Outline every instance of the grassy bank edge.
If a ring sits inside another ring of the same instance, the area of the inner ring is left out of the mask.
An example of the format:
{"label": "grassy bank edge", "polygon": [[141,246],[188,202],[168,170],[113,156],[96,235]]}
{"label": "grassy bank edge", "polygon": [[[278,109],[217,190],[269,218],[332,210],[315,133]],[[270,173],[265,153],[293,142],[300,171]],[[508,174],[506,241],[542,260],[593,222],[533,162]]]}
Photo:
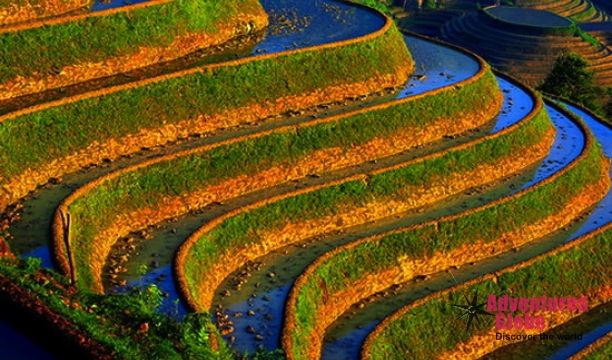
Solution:
{"label": "grassy bank edge", "polygon": [[[220,26],[233,23],[233,19],[249,15],[266,16],[258,0],[172,0],[159,0],[97,12],[91,12],[79,15],[61,17],[51,20],[6,27],[0,29],[0,41],[3,45],[0,49],[0,84],[16,78],[28,78],[35,74],[53,73],[53,70],[80,63],[97,63],[110,59],[138,53],[144,47],[164,47],[189,34],[208,34],[213,37],[218,31]],[[181,50],[172,48],[168,55]]]}

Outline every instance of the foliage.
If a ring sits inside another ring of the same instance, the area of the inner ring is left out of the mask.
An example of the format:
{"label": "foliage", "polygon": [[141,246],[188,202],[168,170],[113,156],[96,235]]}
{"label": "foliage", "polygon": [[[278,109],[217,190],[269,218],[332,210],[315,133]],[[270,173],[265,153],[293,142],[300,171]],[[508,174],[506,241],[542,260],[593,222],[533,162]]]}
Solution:
{"label": "foliage", "polygon": [[219,335],[205,313],[188,315],[182,322],[177,322],[171,318],[158,313],[157,309],[163,298],[160,290],[154,284],[141,288],[133,288],[125,294],[105,295],[76,291],[67,283],[67,279],[56,274],[40,269],[40,259],[29,258],[24,261],[11,261],[4,259],[0,263],[0,272],[46,305],[54,312],[62,316],[82,331],[83,335],[99,343],[113,353],[115,359],[232,359],[231,353],[219,339],[222,348],[218,351],[212,351],[210,337]]}
{"label": "foliage", "polygon": [[258,348],[253,354],[245,353],[247,354],[235,354],[237,360],[282,360],[286,359],[285,352],[281,349],[277,349],[269,352],[262,348]]}
{"label": "foliage", "polygon": [[545,79],[538,89],[544,92],[567,98],[580,104],[597,112],[601,112],[600,106],[597,102],[598,98],[602,95],[603,90],[594,84],[594,72],[588,69],[589,63],[579,55],[572,53],[568,53],[562,55],[557,58],[550,73]]}
{"label": "foliage", "polygon": [[598,39],[584,31],[577,26],[576,27],[576,35],[580,37],[585,41],[589,43],[594,46],[601,47],[602,45]]}
{"label": "foliage", "polygon": [[541,91],[566,98],[575,102],[589,109],[609,122],[612,120],[612,87],[605,88],[595,85],[594,78],[595,74],[594,71],[588,69],[588,62],[578,54],[569,53],[560,56],[555,62],[553,68],[542,84],[537,88]]}
{"label": "foliage", "polygon": [[436,0],[424,0],[422,6],[425,9],[434,9],[438,8],[438,5]]}
{"label": "foliage", "polygon": [[351,0],[357,3],[373,8],[374,8],[382,12],[387,13],[389,12],[389,6],[393,4],[390,4],[389,1],[383,0]]}

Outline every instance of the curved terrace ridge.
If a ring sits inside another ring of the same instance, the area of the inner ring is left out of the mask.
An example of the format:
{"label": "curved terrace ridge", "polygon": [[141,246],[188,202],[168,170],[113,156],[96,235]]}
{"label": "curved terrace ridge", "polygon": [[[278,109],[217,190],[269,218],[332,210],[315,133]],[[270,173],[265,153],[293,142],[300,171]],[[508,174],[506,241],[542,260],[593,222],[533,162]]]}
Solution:
{"label": "curved terrace ridge", "polygon": [[[384,234],[370,238],[362,239],[335,249],[318,258],[302,273],[291,290],[286,306],[285,329],[283,333],[283,347],[287,350],[289,358],[300,358],[304,356],[312,358],[319,356],[321,339],[315,338],[330,322],[315,325],[311,330],[304,323],[304,318],[297,315],[300,311],[297,307],[305,307],[311,310],[318,307],[301,296],[307,293],[306,287],[312,291],[323,286],[329,293],[323,304],[318,304],[324,308],[315,310],[317,316],[321,317],[330,316],[335,319],[350,306],[363,298],[410,279],[416,274],[431,273],[432,270],[422,264],[423,269],[415,270],[410,268],[420,264],[419,260],[408,257],[406,265],[390,264],[388,260],[375,275],[367,277],[367,268],[359,268],[356,273],[343,273],[349,266],[345,261],[362,261],[373,256],[356,254],[359,249],[376,253],[376,259],[393,259],[401,255],[400,250],[383,244]],[[529,234],[523,231],[507,238],[513,231],[502,233],[506,238],[506,246],[512,247],[546,234],[571,221],[581,212],[601,199],[609,185],[608,162],[603,163],[598,150],[583,124],[579,121],[586,138],[585,148],[579,157],[563,169],[536,185],[462,214],[454,215],[423,224],[410,227],[403,231],[421,231],[419,238],[430,236],[437,243],[444,240],[435,240],[437,232],[441,236],[453,231],[452,222],[462,222],[471,225],[470,216],[510,205],[524,197],[534,196],[542,189],[564,182],[563,178],[576,177],[570,173],[589,171],[585,166],[602,169],[586,176],[594,176],[594,183],[584,187],[577,195],[577,199],[566,199],[561,219],[557,214],[536,226],[529,225]],[[500,251],[500,244],[494,242],[494,249],[479,242],[475,247],[468,247],[469,256],[467,262],[474,261],[473,257]],[[321,274],[331,275],[326,269],[319,271],[324,265],[334,263],[340,270],[329,278],[324,280]],[[507,220],[495,218],[495,226],[500,229],[509,227],[498,222]],[[349,285],[339,286],[344,290],[335,295],[333,288],[348,281]],[[310,334],[306,340],[297,336],[298,331]],[[386,234],[390,239],[401,231],[399,230]],[[444,251],[439,255],[444,258],[449,254]],[[581,204],[580,210],[576,208],[574,201]],[[460,256],[451,252],[451,257],[455,259]],[[484,239],[477,238],[474,240],[491,241],[488,237]],[[361,280],[354,283],[347,279],[356,279]],[[356,252],[353,256],[346,254],[351,251]],[[439,263],[431,259],[427,263]],[[563,189],[567,184],[559,184]],[[444,269],[433,269],[434,272]],[[313,286],[315,279],[318,284]],[[441,247],[448,248],[448,244]]]}
{"label": "curved terrace ridge", "polygon": [[[401,44],[401,37],[397,36],[398,33],[395,31],[389,19],[372,10],[368,10],[367,13],[373,14],[384,20],[381,31],[375,31],[364,36],[360,36],[346,41],[334,41],[333,45],[328,44],[320,46],[313,46],[308,49],[312,53],[317,55],[323,53],[325,53],[327,49],[331,49],[326,53],[332,52],[339,46],[353,43],[366,42],[363,40],[370,40],[380,35],[386,35],[385,30],[394,33],[379,40],[384,44],[391,47],[390,49],[384,49],[381,53],[385,56],[383,60],[367,57],[361,58],[363,61],[363,59],[367,58],[376,63],[378,69],[372,69],[374,74],[378,74],[379,78],[376,78],[376,75],[367,77],[369,79],[374,79],[375,84],[371,84],[371,89],[381,90],[380,89],[388,86],[392,86],[397,83],[402,83],[410,70],[410,59],[408,54],[405,52],[397,57],[402,58],[406,61],[396,63],[402,68],[397,71],[399,74],[399,81],[393,78],[396,74],[394,73],[385,78],[385,74],[381,74],[380,69],[381,64],[387,61],[393,63],[394,59],[388,55],[399,52],[406,48],[400,46],[396,48],[390,38],[400,39],[399,44]],[[371,92],[368,87],[361,84],[357,84],[353,82],[350,87],[333,89],[338,92],[335,94],[342,94],[343,97],[350,96],[352,90],[356,94],[363,95]],[[316,89],[315,99],[311,101],[313,104],[317,104],[322,101],[333,101],[334,95],[330,93],[325,94],[321,89]],[[335,62],[324,62],[330,72],[331,70],[330,76],[335,75],[344,80],[345,80],[351,76],[346,76],[334,70],[330,64]],[[292,99],[295,103],[296,107],[292,108],[298,108],[301,106],[305,106],[303,99]],[[377,47],[372,41],[364,46],[365,49],[374,51]],[[304,53],[305,51],[284,51],[282,55],[285,56],[289,54]],[[214,344],[215,337],[211,341],[213,350],[217,350],[219,346]],[[71,170],[64,168],[61,164],[57,167],[65,172],[69,172]],[[363,74],[371,75],[372,72],[364,69]],[[257,58],[263,59],[272,57],[274,56],[261,56]],[[112,109],[119,109],[118,105],[113,103]],[[304,57],[295,60],[304,62]],[[5,186],[3,190],[8,190],[11,186]],[[354,57],[354,51],[352,61],[360,59]],[[302,80],[307,80],[311,77],[307,77]],[[36,113],[37,117],[40,118],[40,114]],[[356,50],[354,49],[347,49],[347,51]],[[278,61],[278,56],[273,58]],[[354,61],[352,65],[357,65]],[[392,78],[389,83],[388,78]],[[10,145],[5,148],[11,148]],[[308,68],[308,64],[304,65]],[[274,80],[278,80],[277,76]],[[89,93],[90,97],[93,94]],[[97,102],[98,98],[95,99]],[[393,69],[394,71],[398,69]]]}
{"label": "curved terrace ridge", "polygon": [[[563,283],[563,289],[550,289],[551,283],[540,284],[536,285],[524,277],[518,277],[514,284],[505,282],[505,277],[512,281],[514,273],[529,273],[532,267],[536,267],[531,276],[545,270],[541,265],[537,269],[538,263],[544,263],[548,269],[555,266],[554,262],[562,262],[569,265],[564,267],[566,274],[577,271],[581,275],[598,273],[604,265],[601,261],[605,261],[607,254],[600,254],[593,258],[590,248],[609,249],[609,236],[606,236],[612,228],[612,223],[608,223],[578,238],[530,259],[491,274],[486,275],[429,295],[402,308],[391,316],[383,320],[368,336],[362,348],[361,359],[373,359],[373,355],[384,346],[387,350],[385,353],[390,356],[388,344],[383,345],[378,341],[389,328],[398,324],[409,316],[414,317],[423,312],[421,308],[437,302],[440,306],[442,301],[446,301],[451,293],[473,293],[478,287],[481,291],[495,293],[497,287],[503,286],[519,288],[524,291],[526,286],[536,286],[537,288],[548,287],[547,291],[541,291],[549,296],[568,297],[578,297],[585,296],[588,300],[589,308],[612,301],[612,294],[609,288],[609,284],[602,284],[599,276],[594,276],[586,287],[580,281]],[[486,334],[490,335],[493,330],[487,326],[477,326],[478,334],[472,336],[462,343],[462,352],[469,352],[477,356],[484,355],[505,344],[503,341],[490,341]],[[563,312],[554,314],[549,320],[549,328],[557,326],[580,314],[576,312]],[[447,358],[458,356],[457,346],[453,349],[441,355]],[[425,355],[420,348],[412,354],[419,353]],[[404,348],[404,357],[409,349]],[[572,258],[571,262],[563,261]],[[571,252],[578,252],[574,256]],[[589,261],[584,261],[585,256]],[[577,260],[578,255],[581,259]]]}
{"label": "curved terrace ridge", "polygon": [[[331,326],[326,333],[326,344],[323,357],[330,358],[337,354],[346,353],[348,349],[356,349],[349,354],[353,358],[357,358],[358,350],[366,336],[381,320],[395,312],[399,308],[420,298],[426,294],[442,290],[456,282],[448,273],[451,269],[458,282],[462,282],[486,273],[490,273],[537,255],[583,233],[596,228],[612,219],[609,213],[610,193],[596,205],[596,208],[584,221],[586,214],[581,215],[571,224],[564,226],[561,230],[504,253],[460,267],[451,266],[449,270],[439,272],[426,277],[422,282],[422,276],[416,278],[413,282],[393,287],[364,300],[345,313],[340,320]],[[582,149],[581,140],[575,135],[574,126],[554,108],[546,107],[558,130],[557,139],[550,154],[539,167],[538,173],[543,172],[550,174],[551,164],[558,164],[557,160],[561,158],[571,160],[576,156],[565,153],[553,155],[557,152],[563,152],[572,147],[571,153],[575,153],[575,144],[579,144],[577,151]],[[600,143],[604,144],[612,132],[604,129],[603,125],[598,125],[587,116],[581,115]],[[450,326],[456,331],[465,332],[465,322],[451,320]],[[531,357],[544,358],[539,351],[527,345]],[[603,150],[608,157],[611,152],[608,145]],[[486,359],[496,359],[496,353],[490,353]],[[579,114],[578,109],[571,109],[572,113]],[[482,197],[489,197],[482,193]]]}
{"label": "curved terrace ridge", "polygon": [[[456,84],[441,87],[441,88],[426,92],[415,97],[416,99],[425,98],[439,94],[445,91],[454,90],[459,88],[463,88],[483,77],[488,71],[488,67],[482,60],[482,59],[468,52],[466,52],[475,58],[480,64],[480,70],[476,75]],[[191,236],[181,247],[178,252],[176,258],[179,259],[185,257],[189,252],[191,247],[196,242],[200,235],[215,227],[211,222],[210,222]],[[203,306],[198,304],[189,293],[184,291],[182,294],[191,308],[200,311],[204,311],[209,307],[205,305]],[[179,261],[175,261],[175,269],[177,276],[178,282],[184,286],[187,284],[183,273],[184,270],[178,266]],[[234,212],[222,216],[224,217],[215,219],[214,224],[220,224],[224,218],[230,218],[235,215]],[[266,204],[269,200],[261,203],[259,206]],[[459,49],[454,46],[446,44],[446,45],[456,49]],[[253,205],[248,207],[249,209],[256,206],[254,203]],[[300,192],[305,192],[311,190],[305,189]],[[413,98],[407,98],[408,101]]]}
{"label": "curved terrace ridge", "polygon": [[[269,348],[275,347],[280,335],[280,329],[283,317],[282,306],[291,285],[298,276],[320,253],[366,236],[418,223],[450,213],[465,211],[464,206],[469,206],[451,195],[452,191],[447,191],[446,194],[453,197],[450,203],[458,205],[449,207],[438,203],[421,208],[414,213],[403,214],[362,225],[347,228],[340,231],[315,236],[292,246],[286,246],[245,265],[235,272],[217,290],[214,299],[217,322],[223,331],[228,329],[223,319],[229,316],[236,331],[225,337],[233,342],[233,347],[241,351],[254,351],[256,344],[249,341],[250,335],[241,330],[250,326],[266,337],[262,343]],[[522,119],[532,108],[532,104],[508,83],[502,81],[506,99],[504,107],[497,120],[494,129],[485,133],[498,131]],[[342,351],[334,354],[323,353],[323,358],[350,357],[355,344],[342,344]],[[266,309],[265,315],[244,316],[234,317],[251,309]],[[483,178],[471,171],[462,174],[455,182],[461,182],[467,178]],[[513,185],[507,189],[515,189],[515,181],[522,177],[515,177],[503,180]],[[481,194],[477,203],[492,201],[489,195]],[[505,158],[499,158],[499,167],[505,167]],[[435,193],[439,187],[432,184],[430,191]],[[435,165],[425,162],[424,166],[434,169]],[[473,164],[473,170],[481,168],[480,164]],[[271,279],[265,274],[276,273],[275,277]],[[515,147],[511,153],[523,153]],[[247,297],[252,292],[256,293],[258,297]],[[504,196],[495,192],[494,198]],[[448,197],[441,201],[449,204]],[[552,153],[556,153],[562,150],[554,149]],[[518,133],[513,138],[522,138]],[[226,290],[230,291],[232,295],[227,295]],[[565,134],[564,130],[560,130],[560,134]],[[395,198],[407,198],[402,195]],[[491,174],[483,176],[487,179]],[[557,134],[557,138],[564,136]],[[559,155],[553,159],[560,159]],[[468,190],[473,194],[475,190]],[[450,180],[446,183],[455,183]],[[507,190],[502,193],[512,192]],[[508,183],[503,186],[504,190]]]}
{"label": "curved terrace ridge", "polygon": [[15,23],[32,21],[38,19],[62,15],[72,12],[77,12],[86,11],[91,4],[92,0],[64,0],[60,2],[47,0],[45,1],[27,0],[29,1],[22,1],[17,4],[5,1],[0,4],[0,27],[15,24]]}
{"label": "curved terrace ridge", "polygon": [[[323,358],[331,358],[338,354],[345,354],[349,357],[357,358],[358,348],[369,331],[383,318],[403,304],[413,301],[421,296],[422,292],[430,292],[437,291],[439,286],[443,288],[447,285],[435,280],[444,276],[441,272],[430,276],[414,269],[417,275],[413,281],[392,287],[363,300],[353,306],[336,321],[326,329]],[[501,191],[494,191],[495,188],[477,190],[479,203],[468,202],[474,206],[466,207],[467,202],[462,202],[463,206],[453,211],[446,212],[442,215],[455,214],[502,197],[507,196],[526,188],[557,172],[579,155],[583,147],[583,141],[580,130],[570,121],[553,108],[547,105],[547,110],[557,130],[556,140],[548,155],[537,168],[536,175],[531,176],[522,183],[515,184],[521,177],[504,184]],[[520,252],[515,252],[517,248],[490,259],[489,263],[495,263],[502,262],[509,258],[513,259],[519,253],[521,257],[530,252],[524,249],[537,244],[539,240],[520,247]],[[450,256],[445,263],[453,269],[456,276],[460,274],[454,265],[465,261],[455,260],[460,257]],[[470,269],[481,269],[476,265],[469,264],[461,273],[467,274]],[[405,226],[433,219],[425,216],[424,221],[409,221]],[[571,227],[565,226],[562,231],[567,231]],[[486,269],[483,273],[489,272],[494,270]]]}
{"label": "curved terrace ridge", "polygon": [[[263,245],[258,242],[252,243],[246,248],[240,245],[240,250],[231,252],[231,258],[236,258],[239,263],[227,269],[232,260],[227,258],[217,261],[223,269],[218,269],[210,272],[219,278],[213,282],[219,284],[224,277],[244,263],[245,259],[252,260],[265,254],[255,249],[263,249],[267,252],[271,250],[317,234],[357,224],[364,221],[370,221],[385,216],[390,216],[398,212],[424,205],[436,200],[451,193],[463,191],[467,188],[479,185],[483,182],[493,181],[488,176],[498,177],[508,175],[505,171],[511,173],[527,165],[521,161],[513,163],[511,161],[499,168],[501,174],[489,168],[485,171],[477,167],[473,170],[479,173],[471,178],[477,182],[475,184],[469,181],[462,183],[452,176],[428,185],[430,191],[424,191],[418,185],[413,189],[414,195],[403,194],[404,199],[395,201],[389,206],[393,209],[382,209],[386,207],[379,203],[376,211],[362,219],[360,214],[356,219],[351,219],[351,213],[343,214],[349,209],[344,209],[334,216],[342,216],[342,221],[325,218],[319,223],[304,226],[294,224],[286,226],[298,231],[300,235],[292,236],[290,231],[285,229],[282,236],[264,236],[265,231],[262,231],[262,240]],[[384,177],[388,173],[415,165],[428,167],[427,161],[433,162],[446,156],[454,158],[468,157],[469,150],[476,152],[480,145],[486,149],[485,141],[500,138],[504,135],[512,134],[516,127],[509,127],[508,130],[454,147],[445,151],[388,167],[374,170],[367,173],[309,188],[299,190],[285,195],[272,197],[258,203],[254,203],[215,219],[196,231],[185,243],[178,252],[175,263],[177,267],[177,276],[181,284],[189,284],[181,264],[186,262],[184,257],[191,258],[190,249],[197,242],[203,242],[202,238],[210,232],[223,227],[235,217],[256,209],[262,209],[267,206],[304,195],[314,195],[317,191],[340,186],[360,181],[370,184],[378,176]],[[522,160],[528,163],[541,159],[552,143],[551,132],[545,132],[539,140],[542,146],[535,149],[523,149],[525,156]],[[204,286],[210,294],[201,297],[208,300],[190,300],[189,304],[200,311],[210,307],[212,294],[216,286],[211,286],[212,280],[204,282],[199,276],[198,287],[201,291]],[[369,214],[372,210],[369,203],[364,211]],[[337,227],[331,224],[335,222],[343,224]],[[194,290],[183,290],[183,293],[190,293]],[[361,214],[361,208],[356,208],[356,212]],[[452,187],[446,183],[454,183]]]}
{"label": "curved terrace ridge", "polygon": [[[159,62],[184,56],[199,49],[215,46],[238,36],[262,31],[268,24],[267,15],[257,0],[218,1],[206,0],[156,0],[104,11],[61,17],[0,28],[0,40],[4,44],[0,51],[0,100],[82,82],[86,80],[117,74]],[[39,51],[42,47],[47,51]]]}
{"label": "curved terrace ridge", "polygon": [[[605,199],[598,204],[597,210],[590,215],[588,221],[579,225],[579,230],[575,233],[570,232],[557,239],[551,238],[551,245],[543,249],[544,253],[540,251],[534,259],[532,251],[527,251],[532,255],[522,256],[521,259],[530,259],[519,264],[504,268],[501,273],[511,272],[517,269],[524,267],[526,263],[548,258],[548,256],[572,247],[569,243],[576,241],[579,243],[595,236],[604,235],[607,233],[612,225],[611,218],[608,214],[610,201],[609,202],[610,194],[609,192]],[[380,341],[376,338],[386,332],[386,328],[392,327],[394,322],[401,322],[403,318],[407,317],[409,312],[416,313],[410,310],[418,308],[422,303],[430,301],[426,299],[440,299],[450,292],[454,292],[454,289],[461,287],[469,286],[469,284],[478,284],[483,281],[475,279],[467,284],[462,284],[455,287],[431,294],[424,299],[420,299],[413,303],[405,306],[387,318],[383,320],[383,322],[376,326],[375,330],[368,335],[361,354],[362,359],[371,358],[370,353],[373,346],[381,350]],[[471,353],[478,357],[489,352],[494,350],[492,346],[496,347],[503,346],[508,343],[503,341],[494,345],[495,341],[480,341],[484,339],[481,334],[474,337],[480,339],[475,343],[471,341],[466,349],[464,341],[464,349],[467,353]],[[609,127],[602,125],[600,120],[599,128],[596,132],[599,142],[610,137],[612,133]],[[589,126],[598,121],[590,119],[599,119],[595,115],[581,107],[577,107],[585,113],[581,117],[586,117],[584,121],[589,121]],[[500,273],[498,269],[508,265],[494,266],[493,269],[490,265],[488,272],[494,271],[495,284],[501,285],[497,280]],[[541,357],[548,356],[543,352],[547,352],[550,356],[550,349],[555,350],[551,343],[545,350],[541,349],[537,351],[535,356]],[[580,286],[581,281],[573,281],[570,286]],[[610,146],[606,145],[605,151],[608,156],[610,153]],[[495,358],[496,352],[492,352],[486,358]],[[589,294],[596,297],[600,295],[597,291]],[[589,309],[593,309],[590,302],[592,298],[589,295]],[[606,254],[599,254],[595,257],[600,257],[605,258]],[[541,294],[552,295],[548,290]],[[443,357],[452,356],[447,351]],[[599,281],[599,276],[593,276],[594,280]],[[521,344],[516,343],[513,347],[521,347]],[[604,298],[607,291],[603,288]],[[554,282],[545,282],[545,284],[554,284]],[[578,292],[570,295],[572,296],[579,295]],[[474,272],[476,275],[469,277],[472,278],[479,274]],[[478,271],[478,267],[471,271]],[[577,105],[569,105],[568,106],[574,107]],[[458,352],[452,355],[457,356]],[[593,253],[589,252],[589,257]],[[591,245],[590,250],[594,249]],[[515,264],[514,261],[509,264]],[[601,266],[597,268],[603,269]],[[555,328],[551,331],[555,332]],[[424,356],[422,352],[420,356]],[[602,302],[597,302],[596,305]],[[390,348],[386,347],[387,351]],[[570,239],[565,241],[563,239]],[[572,317],[578,315],[574,314]]]}

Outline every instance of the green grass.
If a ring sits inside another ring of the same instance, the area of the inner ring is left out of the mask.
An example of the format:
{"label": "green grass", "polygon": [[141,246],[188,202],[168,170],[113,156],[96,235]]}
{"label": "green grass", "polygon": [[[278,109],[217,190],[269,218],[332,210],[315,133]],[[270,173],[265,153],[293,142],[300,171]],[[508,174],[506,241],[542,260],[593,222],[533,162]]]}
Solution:
{"label": "green grass", "polygon": [[[433,358],[444,352],[453,350],[457,343],[468,340],[470,336],[484,333],[493,324],[488,318],[480,324],[476,322],[469,332],[462,331],[463,327],[454,331],[447,331],[457,316],[457,310],[450,305],[454,303],[463,303],[462,294],[474,294],[476,290],[482,295],[506,293],[514,297],[536,297],[544,295],[548,297],[580,297],[609,283],[609,277],[602,276],[602,272],[608,267],[612,251],[612,238],[609,231],[575,247],[540,260],[527,267],[499,276],[496,284],[490,280],[470,286],[464,286],[446,298],[436,298],[412,309],[390,324],[373,342],[369,358],[378,359],[382,356],[389,359],[420,358]],[[610,353],[610,342],[607,347],[601,348],[601,356]],[[419,341],[430,336],[435,336],[436,342]],[[564,274],[560,277],[551,277],[550,274]],[[428,324],[428,326],[415,326],[415,324]]]}
{"label": "green grass", "polygon": [[[129,294],[105,295],[71,291],[66,278],[39,269],[40,261],[30,258],[25,261],[11,261],[3,258],[0,262],[0,273],[11,280],[71,323],[88,338],[98,342],[112,353],[115,359],[233,359],[232,355],[206,313],[190,314],[181,322],[159,313],[157,309],[162,300],[162,292],[154,285],[133,291]],[[221,348],[217,351],[212,351],[211,344],[211,336],[217,337]],[[143,323],[148,323],[148,330],[144,333],[139,330]]]}
{"label": "green grass", "polygon": [[607,342],[599,347],[591,353],[589,355],[589,359],[594,360],[605,360],[609,359],[612,355],[612,341],[608,340]]}
{"label": "green grass", "polygon": [[572,16],[572,18],[578,21],[583,21],[584,23],[584,19],[592,17],[596,12],[596,8],[595,7],[591,5],[588,9]]}
{"label": "green grass", "polygon": [[[261,233],[273,230],[280,230],[287,224],[298,224],[305,221],[342,213],[346,209],[357,209],[370,202],[398,201],[403,197],[409,196],[413,191],[429,184],[438,184],[450,175],[476,168],[480,164],[494,164],[539,142],[550,124],[546,113],[542,111],[537,118],[524,124],[518,129],[503,136],[490,139],[463,150],[453,151],[445,155],[393,170],[370,176],[367,184],[360,180],[354,180],[280,200],[229,218],[199,239],[190,249],[183,264],[191,292],[196,294],[202,280],[223,255],[232,253],[233,249],[238,249],[261,242]],[[359,277],[359,272],[370,269],[375,271],[388,263],[389,251],[398,251],[380,242],[375,245],[366,245],[366,250],[355,258],[338,260],[336,264],[329,263],[329,271],[337,273],[336,282],[349,281]],[[300,307],[300,316],[309,317],[316,316],[316,312],[305,311]],[[310,330],[309,324],[299,324],[297,328],[306,333]],[[300,305],[311,309],[308,304],[312,299],[299,301]],[[328,283],[329,289],[334,289],[336,285]],[[413,235],[422,239],[424,234]],[[457,223],[457,227],[466,225]],[[415,246],[421,241],[415,241]]]}
{"label": "green grass", "polygon": [[352,248],[344,250],[320,264],[308,279],[309,286],[299,292],[296,310],[298,319],[303,319],[296,324],[296,331],[292,336],[296,344],[304,343],[308,337],[317,320],[317,311],[312,312],[321,305],[321,298],[308,290],[316,286],[325,286],[331,295],[347,288],[369,274],[375,274],[400,265],[398,259],[402,256],[408,256],[411,260],[447,252],[478,240],[485,242],[493,242],[504,233],[527,226],[559,211],[588,184],[597,182],[601,174],[601,149],[596,145],[579,164],[562,176],[551,182],[521,196],[462,217],[419,227],[391,234],[370,242],[363,243]]}
{"label": "green grass", "polygon": [[591,45],[598,46],[598,47],[602,46],[601,42],[595,37],[582,30],[578,27],[576,27],[576,31],[575,35],[580,37],[585,41],[591,44]]}
{"label": "green grass", "polygon": [[[89,269],[92,241],[98,233],[110,225],[115,217],[106,214],[120,215],[155,206],[168,197],[184,195],[241,175],[252,175],[275,166],[296,166],[318,150],[335,147],[346,150],[363,145],[376,138],[388,138],[407,128],[423,129],[435,122],[453,119],[458,111],[466,109],[481,109],[487,105],[489,92],[497,91],[496,77],[490,72],[481,79],[459,88],[451,88],[440,94],[417,98],[388,107],[357,114],[330,122],[300,128],[299,134],[292,129],[211,149],[139,169],[105,182],[74,202],[69,208],[72,218],[72,232],[73,252],[77,258],[78,278],[88,286],[93,282]],[[402,182],[396,176],[387,183],[374,179],[372,185],[382,191],[389,191]],[[470,164],[474,164],[478,159],[472,158]],[[415,180],[422,175],[412,175]],[[500,148],[495,151],[504,151]]]}
{"label": "green grass", "polygon": [[[367,41],[339,47],[279,56],[272,58],[255,58],[249,62],[233,66],[223,66],[106,95],[59,106],[10,119],[0,123],[0,163],[4,164],[0,172],[0,184],[6,184],[10,178],[21,173],[28,168],[36,168],[75,153],[91,144],[94,140],[103,143],[111,139],[119,139],[143,129],[151,129],[204,115],[222,114],[234,109],[257,104],[267,108],[269,103],[281,97],[305,94],[331,86],[367,81],[371,76],[394,74],[398,63],[412,63],[401,35],[393,28],[381,37]],[[258,91],[251,90],[256,86]],[[350,65],[345,61],[350,59]]]}
{"label": "green grass", "polygon": [[387,13],[389,12],[389,1],[383,0],[352,0],[352,2],[364,5],[369,7],[374,8],[382,12]]}
{"label": "green grass", "polygon": [[219,24],[226,24],[236,15],[243,12],[247,13],[262,10],[258,1],[250,0],[176,0],[162,4],[101,16],[90,16],[76,21],[9,32],[0,33],[0,84],[18,76],[29,77],[35,72],[49,73],[54,67],[61,67],[82,62],[98,62],[111,58],[135,53],[139,47],[148,46],[158,47],[168,45],[179,37],[189,33],[202,33],[213,34],[217,32]]}

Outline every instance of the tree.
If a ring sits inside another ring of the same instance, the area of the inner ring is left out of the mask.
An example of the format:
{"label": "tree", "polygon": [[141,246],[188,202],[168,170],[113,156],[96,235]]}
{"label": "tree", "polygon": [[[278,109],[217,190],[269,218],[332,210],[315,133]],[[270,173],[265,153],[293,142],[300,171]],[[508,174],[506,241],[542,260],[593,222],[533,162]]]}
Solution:
{"label": "tree", "polygon": [[551,71],[542,84],[538,88],[538,90],[570,99],[580,104],[597,112],[601,112],[601,106],[598,100],[603,94],[603,89],[595,85],[594,80],[594,72],[588,69],[588,62],[579,55],[572,53],[568,53],[562,55],[557,58]]}
{"label": "tree", "polygon": [[436,0],[424,0],[422,6],[423,8],[428,9],[435,9],[439,6],[438,5]]}

